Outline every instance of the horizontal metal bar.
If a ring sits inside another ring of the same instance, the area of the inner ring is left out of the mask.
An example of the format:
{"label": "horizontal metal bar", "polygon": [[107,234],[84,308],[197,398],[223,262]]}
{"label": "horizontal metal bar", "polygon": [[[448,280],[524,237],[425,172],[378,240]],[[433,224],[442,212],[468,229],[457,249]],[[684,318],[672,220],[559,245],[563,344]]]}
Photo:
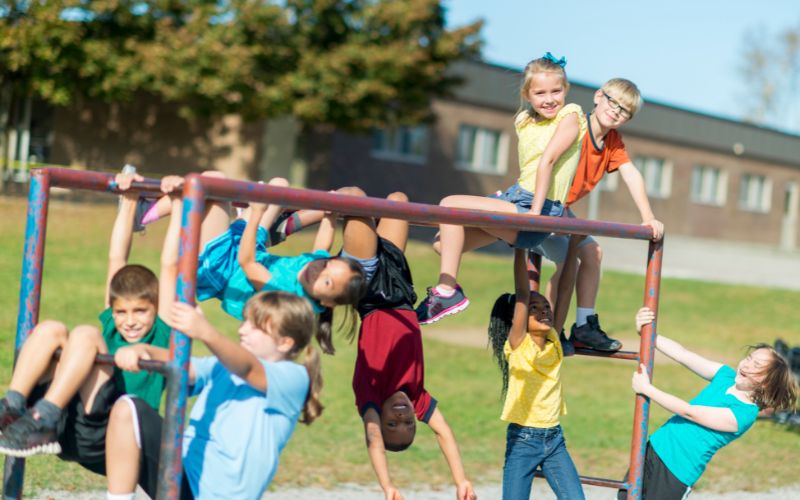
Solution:
{"label": "horizontal metal bar", "polygon": [[[166,375],[168,368],[167,363],[154,360],[139,360],[139,367],[144,370],[161,373],[161,374]],[[104,366],[116,366],[114,362],[114,356],[109,354],[97,354],[95,360],[96,364]],[[59,359],[63,351],[59,348],[54,353],[54,358]]]}
{"label": "horizontal metal bar", "polygon": [[632,351],[618,351],[610,353],[582,348],[576,348],[575,350],[576,354],[581,355],[597,357],[621,359],[637,361],[639,358],[639,353]]}
{"label": "horizontal metal bar", "polygon": [[309,208],[367,217],[389,217],[416,222],[441,223],[480,227],[488,225],[497,228],[501,227],[519,230],[556,232],[647,240],[652,239],[652,230],[647,226],[594,221],[561,217],[534,216],[491,211],[449,208],[412,202],[403,202],[367,197],[351,196],[316,190],[287,188],[249,182],[215,178],[190,174],[187,178],[194,175],[210,197],[218,199],[255,201],[273,203],[292,208]]}
{"label": "horizontal metal bar", "polygon": [[[628,486],[625,482],[616,480],[586,476],[579,476],[581,483],[596,486],[627,490]],[[534,473],[534,476],[543,478],[545,477],[542,471],[537,469]]]}

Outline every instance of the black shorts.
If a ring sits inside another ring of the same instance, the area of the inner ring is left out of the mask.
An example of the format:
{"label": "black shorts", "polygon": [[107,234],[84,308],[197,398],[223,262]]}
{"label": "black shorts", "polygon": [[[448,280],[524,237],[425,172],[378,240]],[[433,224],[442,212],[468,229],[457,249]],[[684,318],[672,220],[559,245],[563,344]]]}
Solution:
{"label": "black shorts", "polygon": [[[57,427],[60,445],[62,450],[58,457],[64,460],[76,462],[85,468],[98,474],[105,475],[105,446],[106,430],[111,409],[116,401],[122,395],[113,378],[100,387],[94,401],[92,411],[87,414],[80,396],[76,395],[72,398],[63,412]],[[35,388],[28,401],[31,405],[43,397],[50,384],[41,384]]]}
{"label": "black shorts", "polygon": [[[648,440],[645,456],[642,485],[642,494],[639,496],[644,500],[681,500],[687,498],[692,489],[672,474],[657,454],[652,448]],[[627,490],[618,490],[617,500],[627,500]],[[626,472],[625,481],[628,474]]]}
{"label": "black shorts", "polygon": [[357,309],[362,318],[377,309],[404,309],[413,310],[417,299],[414,289],[411,274],[408,263],[402,250],[388,240],[378,237],[376,255],[378,259],[378,264],[375,274],[369,282],[366,294],[358,304]]}
{"label": "black shorts", "polygon": [[[126,395],[122,400],[133,406],[133,414],[136,420],[135,427],[138,431],[137,442],[141,450],[140,471],[138,483],[148,496],[155,498],[159,479],[158,475],[159,457],[161,449],[161,438],[163,417],[142,399]],[[190,500],[194,498],[186,476],[183,473],[180,500]]]}

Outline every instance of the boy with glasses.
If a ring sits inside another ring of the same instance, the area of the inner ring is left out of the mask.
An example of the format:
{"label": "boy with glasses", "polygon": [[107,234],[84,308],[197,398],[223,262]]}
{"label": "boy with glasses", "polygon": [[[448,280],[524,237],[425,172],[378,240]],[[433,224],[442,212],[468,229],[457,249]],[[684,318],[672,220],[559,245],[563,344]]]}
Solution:
{"label": "boy with glasses", "polygon": [[[628,156],[621,135],[617,129],[631,119],[644,103],[639,90],[633,82],[620,78],[608,80],[594,95],[595,109],[587,115],[588,128],[583,140],[580,159],[566,202],[568,208],[592,191],[606,173],[619,171],[640,213],[642,224],[652,228],[654,241],[663,238],[664,225],[655,218],[650,206],[643,177]],[[600,245],[589,235],[579,244],[577,257],[579,261],[576,286],[577,304],[576,321],[571,330],[570,342],[576,347],[582,347],[611,352],[621,349],[622,345],[619,341],[609,338],[600,327],[599,318],[595,311],[595,303],[599,287],[602,254]],[[534,251],[557,264],[557,270],[550,282],[548,298],[554,302],[562,267],[568,249],[569,235],[552,234]],[[575,352],[571,346],[565,344],[565,353]],[[575,217],[569,209],[568,216]]]}

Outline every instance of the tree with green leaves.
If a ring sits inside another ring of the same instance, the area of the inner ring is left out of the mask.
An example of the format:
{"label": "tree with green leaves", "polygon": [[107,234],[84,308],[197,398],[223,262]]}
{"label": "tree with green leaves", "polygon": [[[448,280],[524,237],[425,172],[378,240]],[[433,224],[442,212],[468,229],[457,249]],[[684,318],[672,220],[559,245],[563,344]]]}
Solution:
{"label": "tree with green leaves", "polygon": [[[28,2],[19,0],[0,2],[0,85],[7,107],[0,106],[0,125],[4,131],[16,104],[30,97],[65,106],[78,96],[110,102],[133,100],[140,94],[154,95],[165,101],[179,103],[182,115],[212,117],[235,112],[251,120],[293,115],[302,125],[301,145],[312,132],[323,138],[334,128],[359,132],[388,124],[417,123],[431,118],[430,99],[447,94],[457,82],[444,74],[452,60],[478,55],[480,23],[447,30],[444,9],[439,0],[288,0],[281,2],[250,0],[77,0]],[[325,185],[325,153],[309,162],[310,177],[318,185]]]}

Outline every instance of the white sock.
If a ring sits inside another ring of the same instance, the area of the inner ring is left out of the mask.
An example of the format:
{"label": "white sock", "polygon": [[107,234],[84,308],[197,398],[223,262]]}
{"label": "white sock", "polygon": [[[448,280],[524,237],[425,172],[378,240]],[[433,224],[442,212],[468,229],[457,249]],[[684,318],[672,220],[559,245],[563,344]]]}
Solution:
{"label": "white sock", "polygon": [[126,494],[113,494],[107,491],[107,497],[106,495],[107,500],[135,500],[135,492],[130,493]]}
{"label": "white sock", "polygon": [[589,308],[577,307],[576,312],[576,326],[578,327],[582,326],[587,323],[587,317],[596,313],[594,308]]}
{"label": "white sock", "polygon": [[455,293],[455,289],[453,288],[443,288],[442,285],[437,285],[435,288],[438,295],[445,297],[450,297]]}

